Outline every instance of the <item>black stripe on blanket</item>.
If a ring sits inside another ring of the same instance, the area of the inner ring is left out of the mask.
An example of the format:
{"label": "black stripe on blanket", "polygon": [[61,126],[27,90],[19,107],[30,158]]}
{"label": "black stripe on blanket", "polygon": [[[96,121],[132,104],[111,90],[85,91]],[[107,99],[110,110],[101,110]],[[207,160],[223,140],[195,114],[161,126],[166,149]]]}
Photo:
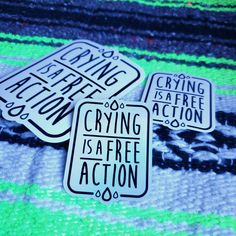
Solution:
{"label": "black stripe on blanket", "polygon": [[[198,170],[202,172],[206,172],[213,171],[218,174],[229,172],[236,175],[236,156],[232,157],[222,154],[222,148],[231,152],[236,148],[236,137],[232,136],[226,136],[223,132],[216,130],[208,134],[211,138],[210,140],[201,141],[198,136],[203,133],[189,130],[178,131],[177,133],[164,126],[160,125],[154,128],[153,147],[153,166],[158,166],[161,168],[171,168],[174,170],[185,170],[189,171]],[[35,136],[25,127],[16,123],[11,122],[11,128],[2,127],[0,138],[0,141],[5,141],[12,144],[26,145],[30,147],[39,147],[50,146],[56,149],[68,149],[68,142],[58,143],[55,144],[42,141]],[[236,123],[236,115],[232,113],[227,113],[220,111],[222,112],[217,112],[217,121],[223,125],[227,124],[235,127]],[[167,151],[161,152],[154,142],[158,140],[169,150]],[[177,140],[176,135],[184,141],[186,148],[181,148],[174,143]],[[194,155],[197,151],[198,156]],[[203,157],[200,156],[202,152]]]}
{"label": "black stripe on blanket", "polygon": [[[122,44],[126,45],[135,44],[140,48],[152,50],[156,48],[160,52],[167,52],[186,53],[198,55],[206,55],[218,57],[232,58],[236,58],[235,47],[236,32],[235,21],[235,13],[213,12],[201,11],[194,9],[177,8],[154,8],[146,6],[142,6],[142,12],[139,4],[104,3],[99,4],[87,3],[83,1],[78,1],[74,4],[70,3],[44,3],[29,1],[25,2],[15,1],[0,1],[0,4],[3,9],[0,21],[2,22],[1,27],[3,31],[15,33],[30,32],[45,36],[78,38],[85,37],[92,40],[96,39],[97,42],[105,44]],[[170,40],[172,44],[171,49],[169,44]],[[137,14],[132,14],[134,9]],[[107,37],[102,37],[104,33]],[[28,9],[30,5],[30,12]],[[158,9],[158,16],[156,13]]]}

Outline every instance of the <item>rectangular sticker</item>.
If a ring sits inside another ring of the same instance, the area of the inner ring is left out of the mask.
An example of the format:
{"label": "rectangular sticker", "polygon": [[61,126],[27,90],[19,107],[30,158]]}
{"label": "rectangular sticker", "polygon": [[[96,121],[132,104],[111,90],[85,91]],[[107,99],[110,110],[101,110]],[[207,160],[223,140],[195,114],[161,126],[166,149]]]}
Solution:
{"label": "rectangular sticker", "polygon": [[55,52],[9,76],[0,79],[0,106],[6,119],[13,120],[23,124],[27,127],[39,137],[45,141],[52,142],[61,142],[69,139],[69,135],[71,127],[72,114],[75,103],[82,98],[94,98],[99,99],[117,97],[119,98],[135,87],[144,77],[144,73],[142,69],[120,53],[116,51],[90,41],[84,40],[78,40],[61,48]]}
{"label": "rectangular sticker", "polygon": [[215,108],[214,87],[212,83],[206,79],[202,78],[199,78],[183,74],[171,73],[153,73],[148,79],[142,97],[142,101],[146,103],[152,110],[154,123],[158,123],[166,126],[172,129],[189,129],[204,132],[209,132],[215,129]]}
{"label": "rectangular sticker", "polygon": [[111,100],[102,101],[84,100],[79,102],[75,107],[70,141],[64,178],[64,188],[70,195],[87,196],[105,202],[115,201],[121,199],[139,199],[144,197],[147,193],[150,185],[151,177],[152,155],[151,149],[152,135],[151,115],[149,109],[142,103]]}

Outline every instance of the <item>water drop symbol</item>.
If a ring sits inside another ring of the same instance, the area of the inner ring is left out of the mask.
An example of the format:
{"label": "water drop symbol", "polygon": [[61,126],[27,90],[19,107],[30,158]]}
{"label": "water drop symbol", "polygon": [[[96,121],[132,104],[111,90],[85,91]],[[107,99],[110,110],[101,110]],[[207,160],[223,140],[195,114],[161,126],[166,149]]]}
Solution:
{"label": "water drop symbol", "polygon": [[124,104],[122,103],[121,102],[120,108],[123,109],[124,108]]}
{"label": "water drop symbol", "polygon": [[179,127],[179,123],[176,119],[174,120],[170,123],[171,126],[175,128]]}
{"label": "water drop symbol", "polygon": [[15,117],[13,116],[17,116],[20,115],[23,111],[25,107],[25,105],[21,105],[19,106],[14,107],[10,109],[9,109],[8,113],[9,115]]}
{"label": "water drop symbol", "polygon": [[7,103],[6,106],[7,108],[11,108],[14,104],[14,102],[10,102],[12,103]]}
{"label": "water drop symbol", "polygon": [[107,51],[103,53],[102,52],[102,56],[106,58],[109,58],[113,56],[114,52],[115,51]]}
{"label": "water drop symbol", "polygon": [[180,79],[185,79],[185,75],[183,74],[181,74],[177,77]]}
{"label": "water drop symbol", "polygon": [[104,49],[99,49],[98,52],[103,53],[104,51]]}
{"label": "water drop symbol", "polygon": [[107,101],[104,106],[107,107],[109,107],[109,103]]}
{"label": "water drop symbol", "polygon": [[118,60],[119,58],[119,56],[115,56],[111,58],[114,60]]}
{"label": "water drop symbol", "polygon": [[23,114],[19,117],[23,120],[25,120],[29,115],[29,113],[24,113],[26,114]]}
{"label": "water drop symbol", "polygon": [[105,201],[110,201],[112,197],[112,195],[110,189],[107,187],[104,191],[102,195],[102,199]]}
{"label": "water drop symbol", "polygon": [[118,193],[115,191],[113,195],[113,198],[116,199],[118,198]]}
{"label": "water drop symbol", "polygon": [[115,100],[111,103],[110,108],[110,109],[114,111],[118,109],[119,107],[119,106],[116,100]]}
{"label": "water drop symbol", "polygon": [[100,191],[98,190],[95,194],[96,197],[100,197],[101,195]]}

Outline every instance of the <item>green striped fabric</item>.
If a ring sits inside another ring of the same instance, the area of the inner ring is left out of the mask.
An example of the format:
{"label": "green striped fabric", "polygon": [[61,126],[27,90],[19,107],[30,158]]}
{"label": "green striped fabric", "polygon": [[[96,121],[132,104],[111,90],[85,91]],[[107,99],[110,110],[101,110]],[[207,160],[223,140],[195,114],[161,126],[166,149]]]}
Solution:
{"label": "green striped fabric", "polygon": [[181,7],[189,8],[198,9],[202,11],[206,10],[208,11],[212,11],[221,12],[219,11],[226,12],[234,12],[235,10],[235,5],[236,7],[235,1],[231,0],[222,2],[217,0],[211,1],[191,0],[193,1],[183,0],[167,0],[169,1],[161,0],[113,0],[106,0],[108,1],[125,2],[134,3],[138,3],[144,5],[156,7],[168,7],[183,8]]}
{"label": "green striped fabric", "polygon": [[[236,95],[236,89],[232,87],[236,85],[236,74],[234,69],[227,69],[207,68],[203,66],[192,65],[190,66],[186,63],[191,62],[197,63],[203,62],[206,64],[214,63],[219,65],[223,64],[236,66],[236,61],[231,59],[221,58],[215,58],[203,56],[198,57],[193,55],[169,53],[164,54],[135,48],[131,48],[115,45],[106,45],[116,49],[125,54],[132,54],[131,60],[132,60],[143,68],[147,75],[156,71],[165,72],[165,71],[172,72],[176,72],[187,71],[189,74],[201,77],[205,77],[209,74],[214,74],[214,77],[209,77],[215,84],[219,86],[217,93],[222,94],[229,94]],[[0,53],[2,56],[0,62],[15,66],[24,66],[28,64],[33,60],[38,59],[58,48],[56,46],[40,45],[40,43],[44,43],[51,42],[56,44],[67,43],[71,42],[71,40],[66,40],[57,38],[37,37],[31,37],[8,34],[1,33],[0,36],[4,39],[14,39],[20,41],[14,44],[4,41],[0,42]],[[220,85],[227,85],[232,86],[228,89],[221,89],[220,90]],[[180,61],[182,64],[178,64],[171,62],[166,62],[166,60],[171,60]],[[156,59],[149,60],[145,59],[145,56],[153,57]],[[136,55],[143,57],[142,59],[136,59]],[[39,45],[34,43],[33,42],[39,43]]]}

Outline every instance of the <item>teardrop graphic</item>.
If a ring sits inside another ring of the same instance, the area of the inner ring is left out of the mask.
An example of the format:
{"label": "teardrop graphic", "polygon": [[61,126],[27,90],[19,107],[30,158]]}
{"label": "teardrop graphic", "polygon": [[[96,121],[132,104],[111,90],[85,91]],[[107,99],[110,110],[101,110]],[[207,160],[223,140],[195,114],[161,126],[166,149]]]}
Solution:
{"label": "teardrop graphic", "polygon": [[9,115],[15,117],[13,116],[17,116],[20,115],[23,111],[25,107],[25,105],[19,105],[21,106],[17,106],[12,108],[8,110],[8,113]]}
{"label": "teardrop graphic", "polygon": [[95,194],[96,197],[100,197],[101,195],[100,191],[98,190]]}
{"label": "teardrop graphic", "polygon": [[106,58],[109,58],[113,56],[114,52],[115,51],[107,51],[103,53],[102,52],[102,56]]}
{"label": "teardrop graphic", "polygon": [[104,191],[102,195],[102,199],[105,201],[107,201],[111,200],[112,196],[110,189],[107,187]]}
{"label": "teardrop graphic", "polygon": [[104,106],[107,107],[109,107],[109,103],[107,101]]}
{"label": "teardrop graphic", "polygon": [[14,104],[14,102],[10,102],[12,103],[7,103],[6,106],[7,108],[11,108]]}
{"label": "teardrop graphic", "polygon": [[98,52],[103,53],[104,51],[104,49],[99,49]]}
{"label": "teardrop graphic", "polygon": [[23,114],[19,117],[23,120],[25,120],[29,115],[29,113],[24,113],[26,114]]}
{"label": "teardrop graphic", "polygon": [[123,109],[124,108],[124,104],[122,103],[121,102],[120,108]]}
{"label": "teardrop graphic", "polygon": [[171,126],[175,128],[179,127],[179,123],[176,119],[174,120],[170,123]]}
{"label": "teardrop graphic", "polygon": [[116,100],[115,100],[111,103],[110,107],[111,111],[112,109],[113,111],[118,109],[119,107],[119,106]]}
{"label": "teardrop graphic", "polygon": [[184,74],[180,74],[178,77],[178,78],[183,79],[185,79],[185,75]]}
{"label": "teardrop graphic", "polygon": [[118,198],[118,193],[115,191],[113,195],[113,198],[116,199]]}
{"label": "teardrop graphic", "polygon": [[118,60],[119,58],[119,56],[115,56],[111,58],[114,60]]}

